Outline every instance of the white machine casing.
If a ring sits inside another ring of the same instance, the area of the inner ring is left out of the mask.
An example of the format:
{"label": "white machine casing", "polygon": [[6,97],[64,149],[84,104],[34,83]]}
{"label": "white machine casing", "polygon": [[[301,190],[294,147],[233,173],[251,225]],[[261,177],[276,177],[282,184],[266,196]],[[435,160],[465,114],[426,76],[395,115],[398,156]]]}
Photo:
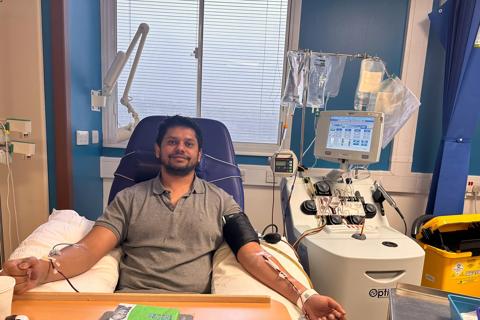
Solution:
{"label": "white machine casing", "polygon": [[[352,235],[360,232],[361,226],[346,223],[346,218],[350,215],[365,215],[362,205],[358,201],[342,212],[343,223],[339,225],[328,225],[319,233],[308,236],[301,241],[298,251],[303,265],[309,274],[316,290],[321,294],[333,297],[345,308],[349,320],[383,320],[387,319],[389,288],[394,288],[398,282],[420,285],[425,251],[413,240],[389,226],[386,216],[382,215],[379,204],[375,204],[372,197],[373,182],[370,178],[360,179],[353,179],[351,184],[333,182],[323,177],[311,178],[312,183],[322,180],[327,182],[332,190],[338,189],[345,194],[354,195],[355,191],[359,191],[365,202],[375,205],[377,212],[373,218],[365,219],[365,240],[354,239]],[[303,213],[300,208],[303,201],[311,199],[311,194],[303,178],[291,178],[282,179],[282,206],[286,220],[288,240],[292,243],[305,231],[318,226],[317,217]],[[295,180],[295,185],[289,202],[290,191]]]}

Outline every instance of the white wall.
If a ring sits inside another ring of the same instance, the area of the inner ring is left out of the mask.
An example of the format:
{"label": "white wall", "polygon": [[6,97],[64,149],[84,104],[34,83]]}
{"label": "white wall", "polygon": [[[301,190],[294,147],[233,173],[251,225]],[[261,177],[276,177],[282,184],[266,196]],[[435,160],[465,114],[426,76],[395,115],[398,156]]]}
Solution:
{"label": "white wall", "polygon": [[[20,156],[14,156],[12,167],[14,180],[16,204],[20,241],[29,234],[40,224],[46,221],[48,214],[48,186],[44,93],[41,11],[40,0],[15,0],[0,2],[0,119],[12,117],[32,120],[33,131],[32,135],[24,140],[36,143],[36,154],[32,159],[27,160]],[[0,194],[2,205],[3,229],[7,256],[18,243],[15,230],[15,220],[11,218],[14,213],[13,206],[13,198],[10,190],[9,211],[7,207],[7,171],[6,166],[0,164]],[[12,234],[12,245],[10,245],[10,227]],[[20,138],[12,133],[12,139]]]}

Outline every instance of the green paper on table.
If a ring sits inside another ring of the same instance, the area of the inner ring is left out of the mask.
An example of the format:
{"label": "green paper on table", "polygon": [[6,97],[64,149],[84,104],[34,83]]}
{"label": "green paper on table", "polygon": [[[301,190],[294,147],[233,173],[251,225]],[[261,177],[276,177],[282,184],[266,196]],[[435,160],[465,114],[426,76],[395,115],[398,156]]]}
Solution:
{"label": "green paper on table", "polygon": [[153,306],[140,305],[130,304],[119,304],[112,315],[110,316],[109,320],[179,320],[180,313],[178,309],[172,308],[165,308]]}

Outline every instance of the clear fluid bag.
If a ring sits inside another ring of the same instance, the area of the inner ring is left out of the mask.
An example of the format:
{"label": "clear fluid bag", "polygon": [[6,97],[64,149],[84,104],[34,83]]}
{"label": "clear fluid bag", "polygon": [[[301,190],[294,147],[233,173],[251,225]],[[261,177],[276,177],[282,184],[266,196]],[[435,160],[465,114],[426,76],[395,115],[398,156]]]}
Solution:
{"label": "clear fluid bag", "polygon": [[288,74],[284,91],[282,98],[282,104],[302,104],[303,93],[304,79],[305,64],[307,59],[307,53],[303,51],[289,51],[287,55],[288,69]]}
{"label": "clear fluid bag", "polygon": [[337,55],[325,54],[313,52],[311,55],[310,62],[309,83],[307,101],[307,106],[314,108],[324,108],[326,100],[331,97],[336,97],[338,94],[343,75],[346,62],[346,56],[342,55]]}
{"label": "clear fluid bag", "polygon": [[420,101],[418,99],[401,81],[398,77],[390,77],[381,82],[374,103],[370,103],[374,106],[374,111],[383,112],[385,117],[384,122],[384,131],[383,135],[382,148],[386,147],[415,111],[417,111],[420,105]]}
{"label": "clear fluid bag", "polygon": [[383,61],[377,58],[368,58],[362,60],[360,70],[359,80],[357,86],[354,102],[354,109],[361,111],[373,111],[373,106],[372,101],[375,101],[377,91],[385,73],[385,66]]}

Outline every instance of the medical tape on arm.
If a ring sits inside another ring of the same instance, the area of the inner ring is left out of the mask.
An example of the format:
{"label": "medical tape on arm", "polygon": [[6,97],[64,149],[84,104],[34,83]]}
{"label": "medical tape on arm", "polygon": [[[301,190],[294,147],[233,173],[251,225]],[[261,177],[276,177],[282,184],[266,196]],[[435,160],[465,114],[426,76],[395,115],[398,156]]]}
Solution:
{"label": "medical tape on arm", "polygon": [[308,289],[303,292],[301,292],[289,278],[287,274],[281,270],[279,266],[271,259],[272,255],[264,251],[256,254],[261,256],[264,260],[274,271],[278,272],[279,277],[287,281],[298,295],[298,298],[295,304],[303,311],[303,307],[307,300],[312,296],[319,293],[312,289]]}
{"label": "medical tape on arm", "polygon": [[[270,257],[274,257],[268,253],[264,251],[262,252],[257,253],[257,255],[261,256],[264,260],[273,270],[277,272],[279,277],[284,280],[285,280],[290,284],[293,289],[299,296],[300,301],[302,302],[304,301],[301,299],[302,295],[300,291],[296,286],[289,278],[287,274],[283,271],[280,268]],[[303,303],[298,307],[303,310]],[[298,304],[298,299],[297,301],[297,306]]]}

